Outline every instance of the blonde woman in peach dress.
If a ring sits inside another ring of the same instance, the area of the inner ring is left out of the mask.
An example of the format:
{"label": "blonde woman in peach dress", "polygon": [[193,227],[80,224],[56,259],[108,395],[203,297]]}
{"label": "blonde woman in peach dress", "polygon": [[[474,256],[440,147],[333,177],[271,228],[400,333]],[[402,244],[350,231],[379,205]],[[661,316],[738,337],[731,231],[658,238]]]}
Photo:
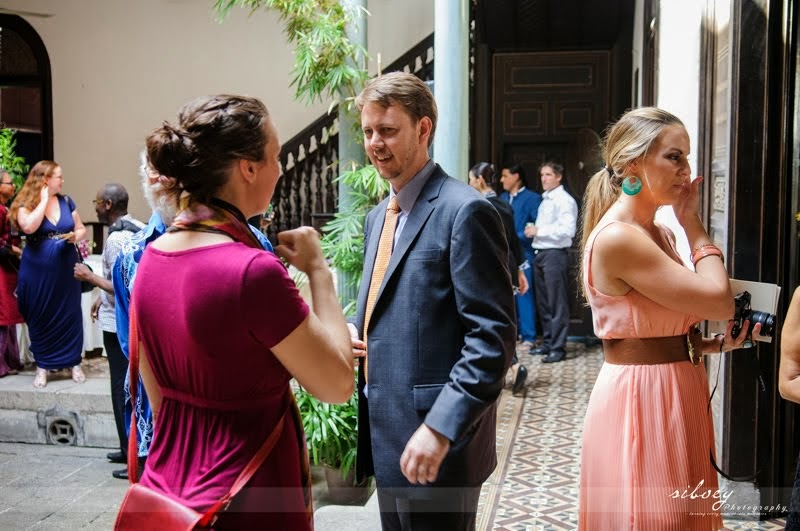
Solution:
{"label": "blonde woman in peach dress", "polygon": [[[708,455],[715,450],[713,422],[707,410],[709,391],[702,355],[740,348],[750,327],[748,322],[737,338],[732,337],[730,324],[724,337],[703,338],[694,326],[705,319],[724,320],[732,318],[735,305],[721,251],[713,245],[698,215],[700,178],[691,181],[688,159],[690,144],[686,129],[678,118],[655,107],[630,110],[608,131],[604,147],[605,168],[592,177],[584,197],[583,244],[584,254],[582,276],[585,294],[592,309],[595,334],[603,340],[605,361],[593,389],[585,418],[582,450],[579,525],[580,530],[714,530],[722,527],[720,493],[716,474]],[[674,233],[654,220],[657,209],[670,204],[689,241],[695,270],[688,268],[676,252]]]}

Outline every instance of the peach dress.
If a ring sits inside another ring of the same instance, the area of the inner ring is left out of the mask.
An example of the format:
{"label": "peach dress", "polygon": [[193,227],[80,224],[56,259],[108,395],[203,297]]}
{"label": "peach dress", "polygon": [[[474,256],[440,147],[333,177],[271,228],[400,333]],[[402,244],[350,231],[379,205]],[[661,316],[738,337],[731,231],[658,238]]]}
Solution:
{"label": "peach dress", "polygon": [[[714,448],[713,422],[707,410],[709,397],[708,385],[704,365],[694,366],[689,360],[675,363],[648,365],[625,365],[603,364],[589,400],[583,434],[579,512],[579,530],[715,530],[722,527],[720,494],[717,475],[709,460],[709,450]],[[634,290],[622,296],[607,296],[594,288],[591,275],[592,248],[597,234],[614,221],[603,220],[589,236],[584,254],[584,286],[592,309],[594,330],[598,338],[640,338],[684,335],[701,317],[673,311],[651,300]],[[682,263],[675,248],[672,234],[662,228],[662,246],[675,261]]]}

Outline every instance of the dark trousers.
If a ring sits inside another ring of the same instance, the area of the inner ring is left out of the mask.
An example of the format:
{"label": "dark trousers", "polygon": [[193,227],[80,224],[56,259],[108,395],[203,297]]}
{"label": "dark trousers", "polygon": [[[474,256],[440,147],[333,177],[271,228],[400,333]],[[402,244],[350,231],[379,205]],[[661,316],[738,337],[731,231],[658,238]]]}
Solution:
{"label": "dark trousers", "polygon": [[123,352],[118,341],[117,334],[113,332],[103,331],[103,340],[109,366],[112,407],[121,450],[124,455],[127,455],[128,437],[127,439],[124,417],[124,406],[125,402],[124,391],[124,385],[126,374],[128,370],[128,361]]}
{"label": "dark trousers", "polygon": [[786,531],[800,531],[800,457],[798,460],[798,466],[791,494],[790,503],[788,511],[788,516],[786,522]]}
{"label": "dark trousers", "polygon": [[378,488],[378,498],[382,531],[471,531],[475,530],[477,508],[480,492],[480,487],[470,487],[468,488],[448,488],[428,499],[417,499],[399,498],[387,493],[382,489]]}
{"label": "dark trousers", "polygon": [[568,288],[569,257],[567,249],[547,249],[536,251],[536,256],[534,262],[534,283],[536,307],[542,327],[543,341],[543,347],[551,352],[565,352],[570,316]]}

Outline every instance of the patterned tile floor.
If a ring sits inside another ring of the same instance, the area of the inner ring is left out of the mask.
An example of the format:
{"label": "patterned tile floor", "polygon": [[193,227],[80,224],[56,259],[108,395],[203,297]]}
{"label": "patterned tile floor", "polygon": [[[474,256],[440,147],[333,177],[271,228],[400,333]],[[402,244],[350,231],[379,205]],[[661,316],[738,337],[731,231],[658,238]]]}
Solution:
{"label": "patterned tile floor", "polygon": [[[586,348],[581,344],[570,344],[567,361],[543,365],[538,357],[521,350],[517,354],[530,370],[524,396],[511,396],[509,375],[508,388],[502,393],[498,408],[497,441],[498,467],[483,487],[479,504],[477,530],[482,531],[540,531],[573,530],[577,528],[577,518],[581,432],[588,399],[602,363],[601,347]],[[770,531],[784,529],[784,519],[769,521],[725,520],[725,531],[735,531],[755,529]],[[107,361],[95,352],[85,357],[81,366],[88,377],[108,377]],[[51,375],[49,379],[70,378],[69,371]],[[34,372],[35,367],[26,367],[26,371]]]}
{"label": "patterned tile floor", "polygon": [[[529,373],[525,396],[513,397],[508,389],[503,392],[498,409],[498,468],[482,489],[477,528],[482,531],[538,531],[573,530],[577,528],[580,448],[582,424],[589,396],[602,363],[601,347],[586,348],[581,344],[570,344],[568,359],[563,363],[541,364],[539,358],[520,352],[520,359],[527,365]],[[749,529],[776,530],[784,528],[784,519],[763,522],[725,520],[725,529],[730,531]]]}

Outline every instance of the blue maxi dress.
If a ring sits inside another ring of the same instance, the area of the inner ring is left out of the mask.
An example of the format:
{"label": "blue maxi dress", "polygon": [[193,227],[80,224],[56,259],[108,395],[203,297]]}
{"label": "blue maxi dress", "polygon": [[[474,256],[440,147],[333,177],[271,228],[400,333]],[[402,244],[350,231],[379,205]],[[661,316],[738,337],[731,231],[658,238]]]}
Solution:
{"label": "blue maxi dress", "polygon": [[74,244],[51,236],[70,232],[75,229],[72,214],[76,206],[71,198],[58,194],[57,198],[60,208],[60,219],[54,224],[45,216],[37,231],[27,236],[27,244],[22,255],[19,273],[17,292],[19,309],[28,326],[30,337],[30,349],[38,368],[53,370],[73,367],[80,364],[83,350],[83,335],[81,305],[81,284],[73,277],[74,265],[80,260]]}

